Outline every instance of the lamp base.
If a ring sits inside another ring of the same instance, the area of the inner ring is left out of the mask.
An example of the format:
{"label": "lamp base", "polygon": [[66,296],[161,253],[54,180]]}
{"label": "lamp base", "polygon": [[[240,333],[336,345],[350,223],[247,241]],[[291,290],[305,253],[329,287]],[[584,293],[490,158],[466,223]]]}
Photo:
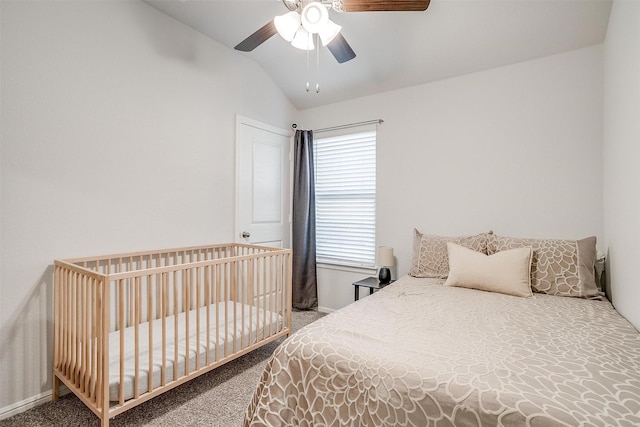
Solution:
{"label": "lamp base", "polygon": [[380,284],[383,285],[389,284],[391,280],[391,276],[390,269],[386,267],[382,267],[379,271],[379,276],[378,276]]}

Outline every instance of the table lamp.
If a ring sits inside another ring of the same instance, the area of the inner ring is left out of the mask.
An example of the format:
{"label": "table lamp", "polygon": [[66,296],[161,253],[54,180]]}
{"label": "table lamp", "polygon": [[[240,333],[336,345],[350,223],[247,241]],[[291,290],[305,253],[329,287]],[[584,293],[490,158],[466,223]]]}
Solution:
{"label": "table lamp", "polygon": [[391,279],[391,273],[389,267],[394,265],[394,261],[393,248],[386,246],[380,246],[378,249],[378,264],[380,267],[379,276],[378,276],[380,284],[386,284],[390,283]]}

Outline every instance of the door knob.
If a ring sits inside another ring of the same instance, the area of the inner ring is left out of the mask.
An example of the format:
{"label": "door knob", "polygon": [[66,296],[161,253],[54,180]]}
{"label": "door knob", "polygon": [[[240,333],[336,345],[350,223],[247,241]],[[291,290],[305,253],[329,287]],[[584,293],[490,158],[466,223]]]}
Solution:
{"label": "door knob", "polygon": [[241,235],[242,238],[248,238],[250,237],[250,233],[246,231],[243,231]]}

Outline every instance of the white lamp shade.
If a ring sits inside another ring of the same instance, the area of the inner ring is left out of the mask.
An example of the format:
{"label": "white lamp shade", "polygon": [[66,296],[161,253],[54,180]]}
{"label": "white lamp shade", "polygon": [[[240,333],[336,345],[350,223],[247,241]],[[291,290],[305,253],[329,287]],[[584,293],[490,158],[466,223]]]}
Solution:
{"label": "white lamp shade", "polygon": [[293,11],[274,18],[274,24],[278,32],[282,38],[289,42],[293,41],[297,31],[300,27],[301,23],[300,16],[297,12]]}
{"label": "white lamp shade", "polygon": [[301,26],[296,33],[291,45],[299,49],[306,50],[312,50],[315,48],[313,40],[313,34],[310,33]]}
{"label": "white lamp shade", "polygon": [[301,17],[302,26],[310,33],[319,33],[329,20],[327,8],[319,2],[311,2],[302,10]]}
{"label": "white lamp shade", "polygon": [[340,32],[342,27],[330,20],[328,20],[324,27],[318,32],[320,38],[323,46],[325,46],[331,42]]}
{"label": "white lamp shade", "polygon": [[378,265],[385,267],[394,266],[394,261],[393,248],[388,246],[380,246],[378,249]]}

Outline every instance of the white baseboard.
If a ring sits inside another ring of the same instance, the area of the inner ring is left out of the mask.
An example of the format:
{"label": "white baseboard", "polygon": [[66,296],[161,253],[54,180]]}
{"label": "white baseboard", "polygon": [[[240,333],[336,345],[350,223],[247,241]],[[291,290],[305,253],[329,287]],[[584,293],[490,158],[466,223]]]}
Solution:
{"label": "white baseboard", "polygon": [[331,308],[319,306],[317,309],[318,312],[329,314],[337,310]]}
{"label": "white baseboard", "polygon": [[[0,420],[3,420],[33,408],[40,405],[51,401],[53,394],[52,390],[28,398],[0,409]],[[66,386],[61,384],[59,391],[59,395],[62,396],[69,393],[70,391]]]}

